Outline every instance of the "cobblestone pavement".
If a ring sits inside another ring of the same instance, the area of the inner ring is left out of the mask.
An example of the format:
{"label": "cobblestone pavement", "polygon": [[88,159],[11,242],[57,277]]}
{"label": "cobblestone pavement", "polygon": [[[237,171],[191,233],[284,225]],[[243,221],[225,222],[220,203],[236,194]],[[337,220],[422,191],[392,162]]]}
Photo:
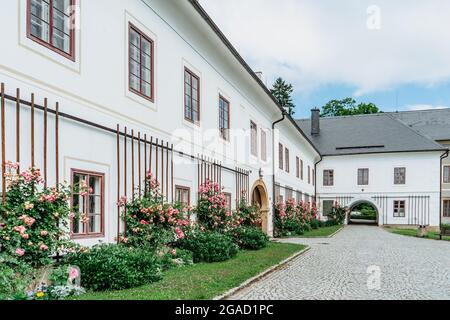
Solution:
{"label": "cobblestone pavement", "polygon": [[[292,261],[281,269],[269,275],[258,282],[236,293],[231,299],[293,300],[312,299],[370,299],[405,299],[409,300],[420,299],[450,299],[450,242],[430,240],[403,236],[389,233],[381,228],[369,226],[348,226],[332,238],[310,239],[287,239],[282,242],[307,244],[311,246],[311,250]],[[367,269],[372,266],[378,266],[380,271],[379,289],[377,283],[369,280],[375,279],[376,273],[369,274]],[[376,288],[368,290],[368,282]]]}

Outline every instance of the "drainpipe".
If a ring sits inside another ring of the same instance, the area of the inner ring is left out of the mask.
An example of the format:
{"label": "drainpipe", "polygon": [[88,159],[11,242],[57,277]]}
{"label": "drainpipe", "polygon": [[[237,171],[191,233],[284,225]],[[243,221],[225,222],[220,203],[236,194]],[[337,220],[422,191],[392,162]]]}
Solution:
{"label": "drainpipe", "polygon": [[273,169],[272,176],[272,204],[273,214],[275,210],[275,184],[276,186],[275,173],[276,168],[275,165],[275,158],[276,160],[275,153],[276,148],[275,143],[275,133],[274,135],[275,126],[279,123],[285,120],[286,116],[286,111],[282,110],[282,118],[276,121],[272,124],[272,147],[273,145],[272,152],[272,165]]}
{"label": "drainpipe", "polygon": [[447,150],[440,158],[440,192],[439,211],[439,228],[441,227],[442,223],[442,204],[443,196],[442,198],[443,186],[443,175],[442,177],[443,171],[443,160],[449,157],[449,154],[450,150]]}
{"label": "drainpipe", "polygon": [[316,207],[317,205],[317,187],[318,183],[317,176],[317,171],[318,173],[317,168],[318,164],[320,164],[323,160],[323,158],[321,154],[319,154],[320,158],[320,160],[316,162],[314,166],[315,168],[315,178],[314,176],[315,181],[314,190],[314,195],[316,199]]}

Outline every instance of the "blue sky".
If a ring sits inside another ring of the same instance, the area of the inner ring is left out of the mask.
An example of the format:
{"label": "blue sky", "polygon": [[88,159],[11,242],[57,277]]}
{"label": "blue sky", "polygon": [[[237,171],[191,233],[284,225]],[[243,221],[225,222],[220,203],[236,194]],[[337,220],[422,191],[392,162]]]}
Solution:
{"label": "blue sky", "polygon": [[415,110],[450,107],[450,20],[448,16],[450,1],[440,0],[298,0],[199,0],[204,7],[237,49],[255,71],[262,71],[269,86],[279,75],[295,87],[296,118],[308,117],[312,107],[320,107],[330,100],[352,97],[359,102],[374,102],[382,111]]}

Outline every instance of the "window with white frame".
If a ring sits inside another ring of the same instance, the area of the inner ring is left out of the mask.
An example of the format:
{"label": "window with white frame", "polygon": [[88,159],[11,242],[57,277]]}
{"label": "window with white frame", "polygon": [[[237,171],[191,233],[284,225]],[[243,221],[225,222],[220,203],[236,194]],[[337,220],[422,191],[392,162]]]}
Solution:
{"label": "window with white frame", "polygon": [[323,185],[326,186],[333,186],[334,184],[334,170],[324,170],[323,173]]}
{"label": "window with white frame", "polygon": [[362,186],[363,185],[368,185],[369,183],[369,169],[365,168],[361,168],[363,169],[358,169],[358,177],[357,181],[358,185]]}

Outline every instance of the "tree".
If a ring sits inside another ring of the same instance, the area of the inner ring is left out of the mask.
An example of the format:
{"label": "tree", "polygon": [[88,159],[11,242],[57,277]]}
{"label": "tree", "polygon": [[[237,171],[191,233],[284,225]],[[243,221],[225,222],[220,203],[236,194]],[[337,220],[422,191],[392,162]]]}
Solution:
{"label": "tree", "polygon": [[294,115],[295,111],[294,112],[295,106],[292,99],[293,88],[292,84],[286,83],[282,78],[278,78],[273,85],[273,89],[271,89],[271,92],[282,107],[286,110],[289,115]]}
{"label": "tree", "polygon": [[340,100],[332,100],[322,107],[321,117],[347,116],[352,115],[382,113],[379,109],[375,104],[371,103],[361,103],[357,104],[357,102],[352,98],[347,98]]}

